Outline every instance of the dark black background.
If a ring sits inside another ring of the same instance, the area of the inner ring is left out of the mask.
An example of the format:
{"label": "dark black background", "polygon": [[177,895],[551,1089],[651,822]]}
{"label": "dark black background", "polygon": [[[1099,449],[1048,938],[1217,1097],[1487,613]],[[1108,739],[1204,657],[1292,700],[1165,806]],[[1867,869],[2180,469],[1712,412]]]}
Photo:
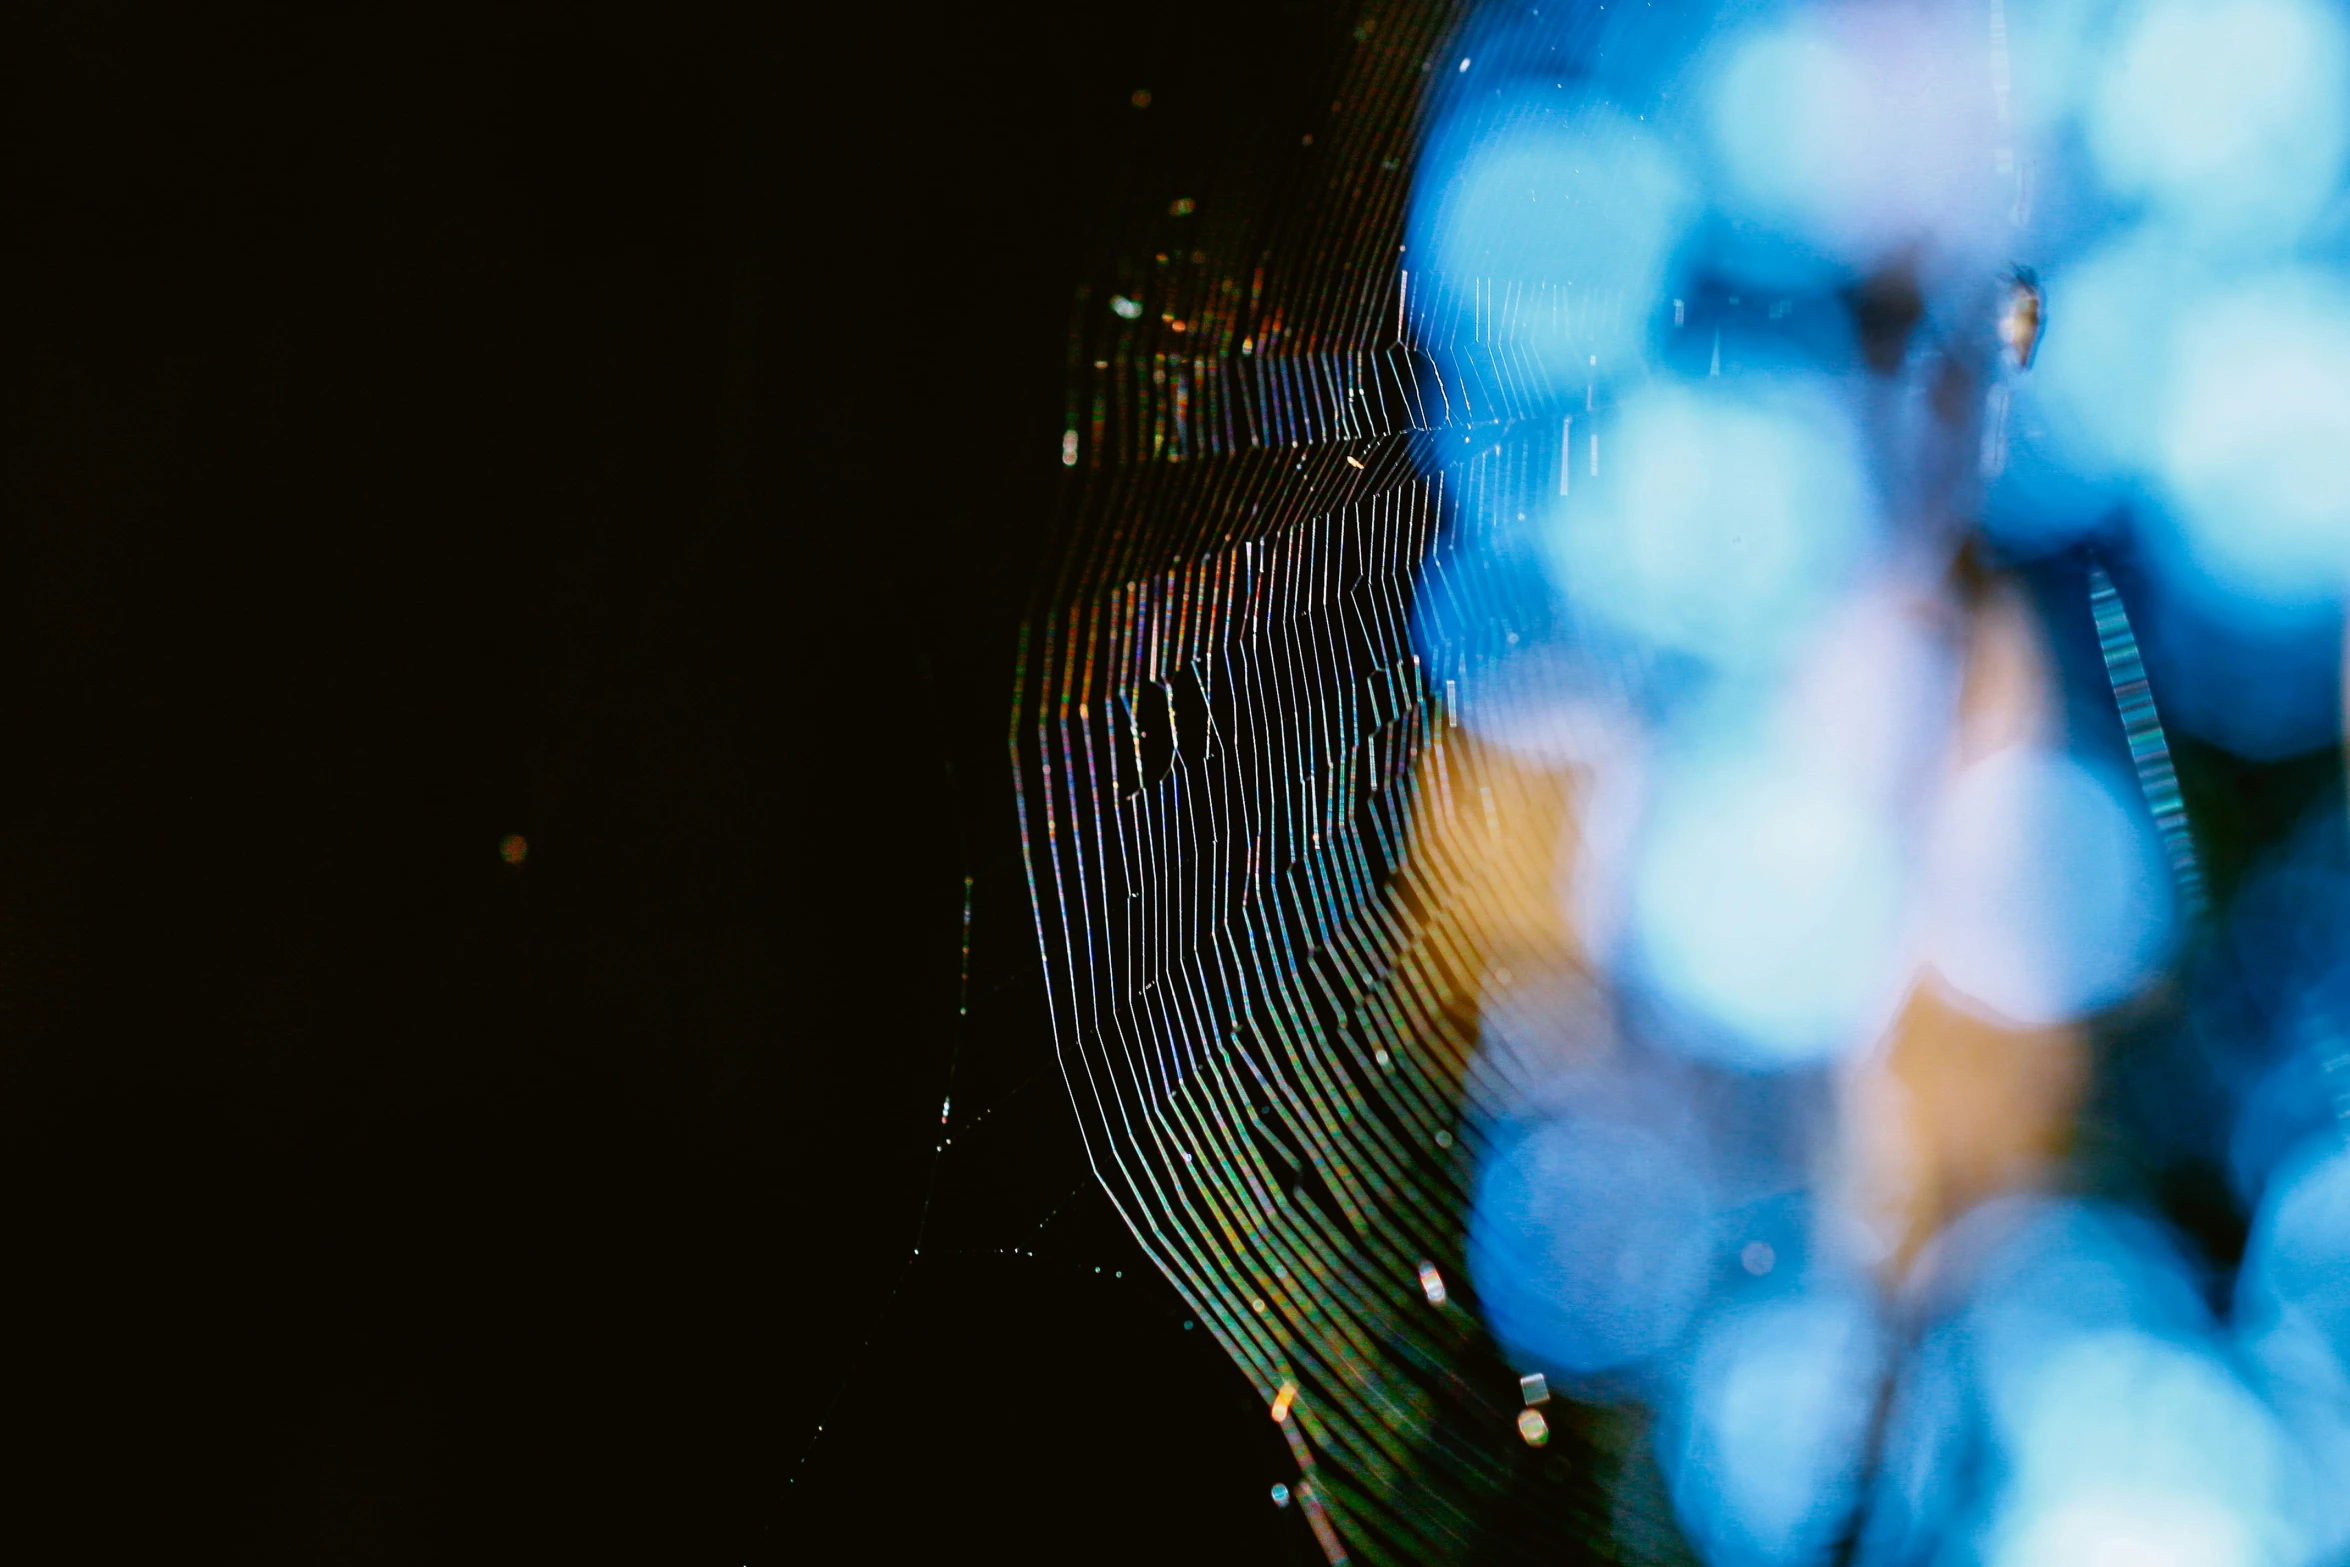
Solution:
{"label": "dark black background", "polygon": [[[1287,1463],[1262,1409],[1148,1266],[1090,1181],[1052,1053],[1014,827],[1005,739],[1015,629],[1063,499],[1057,454],[1070,300],[1142,213],[1259,177],[1267,151],[1311,130],[1348,16],[1327,3],[1083,4],[718,12],[682,6],[18,6],[6,21],[5,510],[0,559],[0,1414],[10,1434],[0,1548],[39,1559],[280,1561],[1317,1560],[1301,1520],[1265,1498]],[[973,886],[969,1018],[957,1017],[964,878]],[[956,1146],[934,1156],[951,1075]]]}

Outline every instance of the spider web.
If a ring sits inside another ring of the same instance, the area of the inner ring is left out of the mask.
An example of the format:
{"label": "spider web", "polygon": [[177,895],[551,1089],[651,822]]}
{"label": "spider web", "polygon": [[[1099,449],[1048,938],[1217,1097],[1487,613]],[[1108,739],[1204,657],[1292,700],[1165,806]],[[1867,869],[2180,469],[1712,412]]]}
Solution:
{"label": "spider web", "polygon": [[[1512,649],[1541,629],[1507,569],[1510,524],[1575,454],[1555,411],[1570,395],[1510,351],[1512,316],[1565,306],[1533,290],[1415,291],[1402,234],[1422,117],[1442,108],[1459,9],[1429,4],[1359,21],[1328,123],[1299,150],[1286,189],[1175,202],[1148,252],[1077,296],[1064,456],[1072,472],[1057,572],[1024,629],[1010,737],[1023,839],[1061,1066],[1096,1177],[1140,1243],[1264,1399],[1298,1465],[1295,1493],[1330,1560],[1490,1559],[1607,1536],[1610,1503],[1619,1551],[1676,1553],[1655,1496],[1602,1496],[1577,1458],[1624,1435],[1582,1428],[1546,1452],[1520,1439],[1520,1387],[1478,1327],[1461,1252],[1477,1129],[1460,1115],[1482,982],[1553,903],[1523,845],[1557,835],[1565,802],[1482,747],[1463,724],[1463,702],[1509,703]],[[1601,1420],[1552,1403],[1552,1420]]]}

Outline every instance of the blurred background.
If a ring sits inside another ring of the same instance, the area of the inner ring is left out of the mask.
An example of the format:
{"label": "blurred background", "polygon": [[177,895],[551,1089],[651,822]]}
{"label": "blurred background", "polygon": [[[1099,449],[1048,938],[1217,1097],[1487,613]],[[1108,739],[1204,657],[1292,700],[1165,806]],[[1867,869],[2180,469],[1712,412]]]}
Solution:
{"label": "blurred background", "polygon": [[[0,1214],[13,1333],[3,1538],[46,1558],[272,1562],[912,1560],[1015,1549],[1031,1560],[1425,1560],[2329,1563],[2350,1547],[2350,1162],[2340,1138],[2350,1014],[2340,663],[2350,552],[2350,21],[2335,0],[2059,0],[1658,8],[1200,3],[796,14],[710,7],[468,7],[373,16],[34,4],[8,14],[0,444]],[[1163,876],[1115,832],[1070,832],[1027,861],[1055,743],[1108,785],[1053,825],[1205,829]],[[1131,659],[1056,740],[1043,722],[1082,608]],[[1208,969],[1234,928],[1282,945],[1289,1006]],[[1187,1142],[1150,1119],[1220,1071],[1242,1113]],[[1070,931],[1133,937],[1140,967],[1064,959],[1050,1010],[1039,951]],[[1139,995],[1181,972],[1212,1005],[1193,1019]],[[1166,919],[1215,897],[1239,912],[1204,939]],[[1354,1108],[1275,1127],[1277,1090]]]}
{"label": "blurred background", "polygon": [[2334,0],[1799,0],[1668,8],[1496,1],[1362,12],[1330,115],[1274,211],[1185,195],[1074,312],[1065,455],[1078,523],[1024,647],[1014,734],[1058,1039],[1102,1182],[1284,1433],[1330,1560],[1606,1559],[1714,1563],[2334,1563],[2350,1548],[2350,1156],[2343,1149],[2341,618],[2350,557],[2350,18]]}
{"label": "blurred background", "polygon": [[[1012,641],[1055,492],[1071,291],[1127,219],[1307,131],[1348,19],[1327,5],[834,8],[498,5],[375,12],[29,4],[7,18],[5,515],[0,674],[0,1211],[10,1307],[5,1537],[58,1559],[301,1562],[902,1559],[1007,1546],[1034,1560],[1319,1560],[1302,1520],[1265,1500],[1286,1457],[1247,1386],[1153,1277],[1089,1182],[1045,1027],[1003,759]],[[945,1097],[971,1129],[936,1154]]]}

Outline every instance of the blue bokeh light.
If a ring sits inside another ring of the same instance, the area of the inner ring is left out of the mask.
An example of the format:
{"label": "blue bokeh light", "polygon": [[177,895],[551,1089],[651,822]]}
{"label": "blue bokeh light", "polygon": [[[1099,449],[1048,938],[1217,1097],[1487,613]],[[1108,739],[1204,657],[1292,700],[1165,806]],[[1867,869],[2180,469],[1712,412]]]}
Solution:
{"label": "blue bokeh light", "polygon": [[1816,1063],[1867,1042],[1898,1000],[1907,876],[1897,831],[1874,802],[1803,758],[1765,747],[1692,757],[1662,788],[1634,868],[1630,921],[1641,977],[1659,998],[1703,1024],[1681,1040],[1683,1047],[1742,1067],[1775,1069]]}
{"label": "blue bokeh light", "polygon": [[2350,295],[2331,279],[2301,271],[2249,277],[2194,301],[2177,320],[2156,470],[2170,504],[2161,515],[2176,526],[2158,531],[2159,551],[2173,593],[2192,593],[2229,619],[2261,626],[2287,626],[2332,612],[2350,581]]}
{"label": "blue bokeh light", "polygon": [[2350,1490],[2338,1482],[2350,1469],[2350,1153],[2337,1126],[2307,1141],[2282,1165],[2256,1217],[2237,1289],[2236,1316],[2247,1359],[2256,1367],[2319,1483],[2312,1487],[2311,1534],[2327,1560],[2350,1550]]}
{"label": "blue bokeh light", "polygon": [[2118,1001],[2150,977],[2167,944],[2170,916],[2169,874],[2149,825],[2116,785],[2066,755],[2017,746],[1984,758],[1954,781],[1932,844],[1928,908],[1930,957],[1946,982],[2007,1020],[2034,1026],[2064,1021]]}
{"label": "blue bokeh light", "polygon": [[2350,143],[2350,41],[2338,8],[2318,0],[2151,0],[2124,13],[2084,105],[2084,132],[2098,170],[2115,193],[2145,202],[2173,233],[2185,239],[2236,246],[2285,243],[2304,230],[2338,192]]}
{"label": "blue bokeh light", "polygon": [[1477,100],[1434,137],[1423,163],[1407,253],[1426,258],[1427,278],[1469,308],[1477,336],[1515,351],[1555,385],[1581,384],[1592,371],[1610,375],[1640,362],[1671,256],[1699,207],[1695,185],[1667,144],[1608,103],[1543,83],[1494,104]]}
{"label": "blue bokeh light", "polygon": [[2044,419],[2051,457],[2086,479],[2137,479],[2157,460],[2166,391],[2170,385],[2173,327],[2183,307],[2204,283],[2206,273],[2151,233],[2131,230],[2047,279],[2048,328],[2029,378],[2035,409]]}
{"label": "blue bokeh light", "polygon": [[2195,1340],[2210,1330],[2210,1313],[2194,1271],[2169,1233],[2143,1216],[2096,1203],[2008,1197],[1976,1209],[1937,1240],[1937,1268],[1962,1286],[1965,1327],[1982,1378],[1995,1394],[2013,1378],[2026,1375],[2050,1346],[2078,1332],[2130,1329],[2158,1337]]}
{"label": "blue bokeh light", "polygon": [[1838,1536],[1858,1498],[1885,1341],[1873,1307],[1861,1294],[1797,1292],[1731,1313],[1708,1330],[1692,1362],[1678,1408],[1662,1430],[1661,1456],[1682,1524],[1714,1567],[1766,1567],[1819,1560]]}
{"label": "blue bokeh light", "polygon": [[2059,273],[2048,284],[2051,325],[2034,370],[2009,388],[2003,442],[1986,502],[1986,530],[2014,554],[2028,557],[2133,523],[2156,601],[2146,646],[2167,718],[2243,756],[2272,759],[2327,743],[2338,733],[2340,621],[2350,562],[2350,338],[2350,293],[2334,276],[2303,267],[2221,272],[2152,229],[2134,229]]}
{"label": "blue bokeh light", "polygon": [[1850,418],[1825,386],[1789,380],[1750,390],[1699,390],[1668,382],[1649,386],[1627,401],[1608,436],[1598,478],[1578,473],[1579,490],[1554,501],[1545,533],[1550,562],[1560,588],[1585,614],[1615,625],[1650,646],[1733,668],[1769,659],[1788,646],[1853,573],[1867,552],[1875,527],[1873,502]]}
{"label": "blue bokeh light", "polygon": [[1711,1263],[1711,1199],[1686,1150],[1642,1127],[1583,1116],[1542,1122],[1497,1150],[1479,1178],[1469,1228],[1469,1264],[1491,1329],[1518,1358],[1556,1375],[1584,1375],[1627,1367],[1664,1349],[1676,1338],[1704,1297]]}
{"label": "blue bokeh light", "polygon": [[2050,1344],[2012,1391],[2001,1432],[2009,1479],[1986,1531],[1985,1557],[2000,1567],[2055,1567],[2061,1563],[2287,1564],[2304,1558],[2294,1466],[2281,1427],[2217,1354],[2206,1347],[2138,1332],[2116,1331],[2077,1335]]}
{"label": "blue bokeh light", "polygon": [[2275,1415],[2237,1372],[2206,1303],[2200,1274],[2179,1242],[2155,1222],[2123,1210],[2083,1203],[2009,1198],[1978,1209],[1933,1245],[1918,1302],[1934,1321],[1896,1387],[1860,1561],[1909,1561],[1960,1545],[1965,1559],[2025,1566],[2076,1562],[2288,1563],[2306,1560],[2314,1539],[2310,1472]]}
{"label": "blue bokeh light", "polygon": [[1711,144],[1720,172],[1715,197],[1731,212],[1799,237],[1824,257],[1864,268],[1931,242],[1970,252],[1993,234],[2001,202],[1991,154],[1997,112],[1989,74],[1974,66],[1945,19],[1921,7],[1900,11],[1790,7],[1767,23],[1733,38],[1722,48],[1708,86]]}
{"label": "blue bokeh light", "polygon": [[2252,1322],[2290,1311],[2318,1329],[2338,1360],[2350,1367],[2350,1150],[2336,1133],[2314,1139],[2274,1177],[2256,1219],[2239,1283],[2239,1315]]}

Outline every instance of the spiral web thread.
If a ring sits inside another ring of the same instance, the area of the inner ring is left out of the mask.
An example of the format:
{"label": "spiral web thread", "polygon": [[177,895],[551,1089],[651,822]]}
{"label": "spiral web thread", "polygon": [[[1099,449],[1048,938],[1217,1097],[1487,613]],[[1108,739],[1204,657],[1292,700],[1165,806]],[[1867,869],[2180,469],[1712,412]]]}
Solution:
{"label": "spiral web thread", "polygon": [[[1560,488],[1559,388],[1506,349],[1510,315],[1563,306],[1537,291],[1479,287],[1460,300],[1415,296],[1402,237],[1416,132],[1448,91],[1456,11],[1437,5],[1364,18],[1335,94],[1341,107],[1272,201],[1203,199],[1160,231],[1157,264],[1080,294],[1071,338],[1070,489],[1058,572],[1024,629],[1010,738],[1027,866],[1062,1069],[1096,1175],[1137,1239],[1264,1398],[1298,1465],[1297,1493],[1331,1561],[1507,1559],[1519,1542],[1494,1500],[1538,1493],[1538,1555],[1604,1535],[1588,1485],[1518,1439],[1519,1386],[1482,1336],[1467,1291],[1460,1240],[1477,1133],[1458,1108],[1496,955],[1555,939],[1527,929],[1555,916],[1542,846],[1564,820],[1558,786],[1499,761],[1460,725],[1471,666],[1490,670],[1518,640],[1510,594],[1491,566],[1532,497]],[[1456,647],[1414,653],[1415,587],[1444,597]],[[1642,1532],[1616,1499],[1618,1548]]]}

